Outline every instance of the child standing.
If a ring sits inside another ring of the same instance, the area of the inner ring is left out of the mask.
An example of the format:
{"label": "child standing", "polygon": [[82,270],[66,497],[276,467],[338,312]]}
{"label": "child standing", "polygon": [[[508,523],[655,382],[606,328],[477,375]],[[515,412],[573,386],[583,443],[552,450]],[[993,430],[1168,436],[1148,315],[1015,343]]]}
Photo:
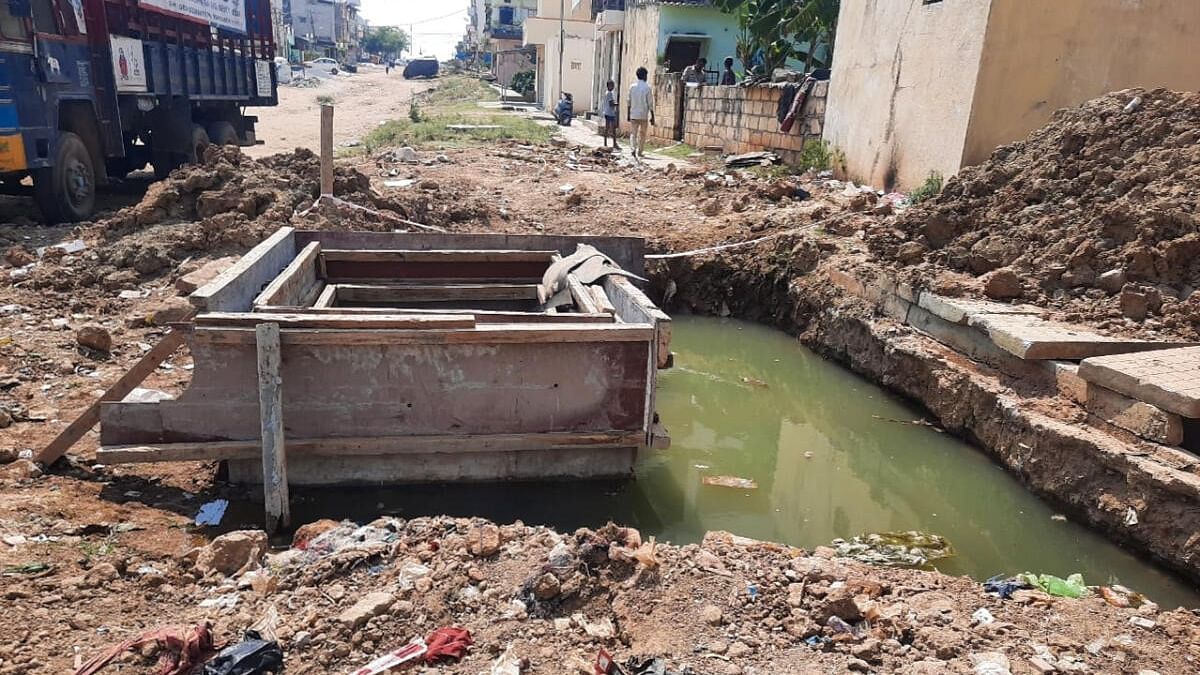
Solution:
{"label": "child standing", "polygon": [[604,119],[604,128],[602,132],[604,141],[604,146],[607,147],[610,133],[613,141],[613,148],[618,151],[620,150],[617,141],[619,108],[617,98],[615,91],[615,84],[613,80],[608,80],[606,86],[607,91],[605,93],[601,105],[601,113]]}

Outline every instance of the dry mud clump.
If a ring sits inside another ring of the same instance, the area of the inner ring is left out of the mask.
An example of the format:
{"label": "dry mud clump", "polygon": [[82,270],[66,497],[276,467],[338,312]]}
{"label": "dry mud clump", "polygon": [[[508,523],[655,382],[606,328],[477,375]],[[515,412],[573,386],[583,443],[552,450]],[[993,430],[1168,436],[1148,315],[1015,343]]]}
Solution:
{"label": "dry mud clump", "polygon": [[[1200,214],[1200,94],[1163,91],[1130,90],[1109,94],[1074,108],[1057,111],[1050,123],[1026,140],[998,148],[986,163],[966,169],[948,182],[942,194],[897,216],[893,228],[880,228],[868,239],[874,253],[902,268],[906,277],[927,284],[947,270],[978,277],[976,288],[998,299],[1018,298],[1060,310],[1064,319],[1091,322],[1106,328],[1197,339],[1200,334]],[[993,277],[1013,279],[1018,283],[986,283]]]}

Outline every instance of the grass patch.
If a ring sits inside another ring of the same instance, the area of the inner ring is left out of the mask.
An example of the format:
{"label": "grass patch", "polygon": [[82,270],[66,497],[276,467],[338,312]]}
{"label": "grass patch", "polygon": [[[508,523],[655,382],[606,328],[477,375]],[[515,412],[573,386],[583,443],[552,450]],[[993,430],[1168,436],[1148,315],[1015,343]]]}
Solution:
{"label": "grass patch", "polygon": [[321,94],[316,96],[316,100],[319,105],[334,105],[335,101],[334,96],[327,94]]}
{"label": "grass patch", "polygon": [[920,203],[929,199],[937,195],[942,191],[944,184],[944,178],[939,172],[931,172],[922,185],[909,193],[910,201],[914,204]]}
{"label": "grass patch", "polygon": [[674,144],[658,146],[657,144],[651,144],[650,151],[663,156],[681,160],[689,160],[691,155],[699,152],[696,148],[684,143],[674,143]]}
{"label": "grass patch", "polygon": [[[363,139],[363,148],[370,154],[381,148],[400,146],[459,146],[508,139],[522,140],[529,142],[547,142],[554,132],[553,128],[516,115],[480,109],[478,101],[497,100],[497,93],[480,80],[464,76],[449,76],[440,79],[436,88],[414,98],[411,103],[407,119],[390,120],[370,131]],[[449,125],[493,126],[498,128],[459,130],[448,129]]]}

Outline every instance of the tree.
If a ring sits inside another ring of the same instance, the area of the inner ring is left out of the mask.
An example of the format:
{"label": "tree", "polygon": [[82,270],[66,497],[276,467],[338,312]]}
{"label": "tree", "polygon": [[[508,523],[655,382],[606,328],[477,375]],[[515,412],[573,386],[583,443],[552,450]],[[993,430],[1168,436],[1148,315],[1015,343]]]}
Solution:
{"label": "tree", "polygon": [[[814,52],[817,45],[826,44],[832,55],[840,0],[715,0],[715,5],[723,11],[737,16],[741,33],[738,42],[739,55],[748,71],[755,57],[761,58],[763,70],[767,74],[784,65],[789,58],[804,57],[809,70],[814,64]],[[801,53],[796,43],[807,43],[808,48]]]}
{"label": "tree", "polygon": [[399,28],[390,26],[370,27],[362,43],[363,48],[368,52],[385,56],[393,56],[410,49],[410,37],[407,32]]}

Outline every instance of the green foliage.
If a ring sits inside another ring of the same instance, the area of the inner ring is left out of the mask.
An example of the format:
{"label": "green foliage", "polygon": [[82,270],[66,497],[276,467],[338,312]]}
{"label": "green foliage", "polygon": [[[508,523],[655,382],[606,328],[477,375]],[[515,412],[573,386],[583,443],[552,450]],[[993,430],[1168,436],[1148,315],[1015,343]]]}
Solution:
{"label": "green foliage", "polygon": [[937,195],[942,191],[944,184],[943,176],[938,172],[932,170],[921,186],[909,193],[909,197],[912,203],[916,204],[927,200]]}
{"label": "green foliage", "polygon": [[321,94],[316,97],[316,99],[319,105],[333,105],[335,101],[334,96],[327,94]]}
{"label": "green foliage", "polygon": [[535,90],[535,74],[532,70],[517,72],[512,78],[510,88],[514,91],[520,94],[526,94]]}
{"label": "green foliage", "polygon": [[840,0],[714,0],[714,4],[722,11],[737,16],[741,30],[736,51],[749,72],[753,56],[760,53],[764,59],[763,69],[767,75],[778,67],[782,67],[789,58],[806,56],[795,49],[797,42],[806,42],[811,45],[825,43],[832,49],[835,37]]}
{"label": "green foliage", "polygon": [[[432,145],[466,145],[474,143],[510,139],[532,142],[548,142],[554,130],[532,120],[508,115],[491,115],[471,116],[462,114],[426,115],[419,123],[408,120],[391,120],[373,129],[363,140],[367,153],[383,148],[407,145],[416,147]],[[493,129],[474,129],[463,131],[449,130],[447,125],[492,125],[498,127]]]}
{"label": "green foliage", "polygon": [[829,142],[819,139],[808,139],[804,144],[800,153],[799,163],[801,171],[811,169],[817,171],[830,170],[842,162],[842,155],[841,151],[830,146]]}
{"label": "green foliage", "polygon": [[389,26],[370,27],[361,43],[366,52],[387,56],[393,56],[410,49],[411,43],[410,37],[407,32],[400,28]]}
{"label": "green foliage", "polygon": [[420,107],[415,100],[410,104],[409,117],[410,121],[414,123],[420,123],[423,119]]}

